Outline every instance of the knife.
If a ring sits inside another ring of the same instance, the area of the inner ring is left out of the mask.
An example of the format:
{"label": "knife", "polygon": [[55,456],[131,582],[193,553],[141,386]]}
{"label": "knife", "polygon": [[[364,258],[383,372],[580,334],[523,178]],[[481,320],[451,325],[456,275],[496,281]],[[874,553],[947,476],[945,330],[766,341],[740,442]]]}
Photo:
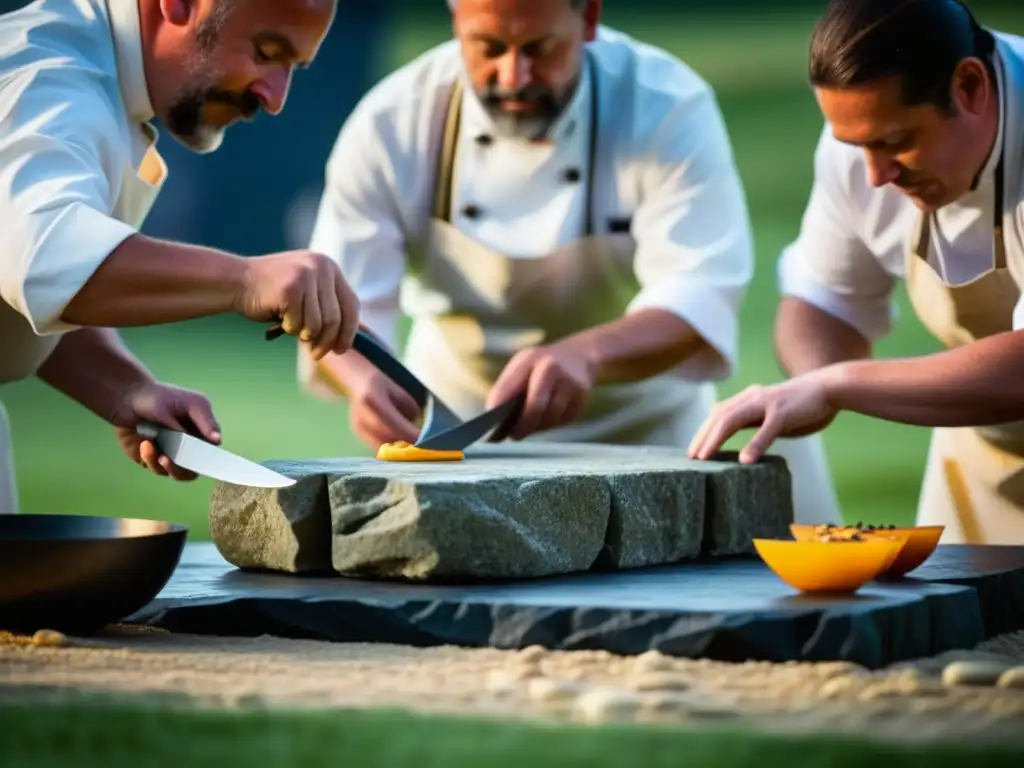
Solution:
{"label": "knife", "polygon": [[415,442],[416,447],[432,450],[463,450],[483,437],[489,432],[498,427],[491,439],[496,441],[504,438],[504,433],[518,415],[518,411],[523,403],[524,397],[520,396],[504,403],[460,425],[441,433]]}
{"label": "knife", "polygon": [[[447,433],[463,423],[461,418],[425,385],[396,357],[367,331],[361,328],[356,333],[351,348],[360,354],[412,397],[424,412],[423,425],[415,445],[420,446],[423,440]],[[265,338],[269,341],[276,339],[285,333],[281,324],[278,323],[265,331]]]}
{"label": "knife", "polygon": [[[504,440],[507,431],[517,417],[525,396],[519,396],[468,421],[464,422],[393,355],[368,332],[361,328],[355,333],[352,348],[399,385],[404,390],[425,410],[424,424],[414,446],[431,450],[463,450],[496,428],[492,440]],[[278,323],[266,330],[265,337],[268,341],[278,338],[285,333],[282,325]]]}
{"label": "knife", "polygon": [[144,439],[152,441],[160,451],[180,467],[210,478],[242,486],[274,488],[283,488],[295,484],[296,480],[285,476],[256,463],[238,456],[203,439],[149,422],[140,422],[136,428],[137,434]]}

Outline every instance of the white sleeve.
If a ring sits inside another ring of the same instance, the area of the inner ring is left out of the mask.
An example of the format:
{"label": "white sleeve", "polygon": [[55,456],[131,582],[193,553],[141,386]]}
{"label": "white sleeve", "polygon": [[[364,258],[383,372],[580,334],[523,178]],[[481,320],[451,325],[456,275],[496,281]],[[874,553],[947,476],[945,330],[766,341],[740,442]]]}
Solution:
{"label": "white sleeve", "polygon": [[1024,291],[1022,294],[1015,307],[1012,318],[1012,330],[1024,330]]}
{"label": "white sleeve", "polygon": [[642,204],[634,217],[633,232],[637,245],[634,268],[642,289],[630,305],[630,311],[653,307],[669,311],[686,321],[708,344],[708,349],[691,357],[679,368],[684,375],[700,379],[725,379],[736,371],[738,348],[738,315],[754,269],[753,239],[746,201],[724,121],[712,91],[704,88],[696,99],[679,104],[663,122]]}
{"label": "white sleeve", "polygon": [[65,332],[75,327],[60,320],[64,309],[112,251],[137,230],[110,217],[119,193],[124,161],[122,131],[100,92],[64,70],[42,70],[0,85],[0,277],[0,297],[28,320],[36,334]]}
{"label": "white sleeve", "polygon": [[778,264],[779,287],[783,295],[797,298],[845,322],[873,342],[883,338],[891,329],[895,311],[892,299],[895,278],[887,272],[859,235],[858,223],[864,215],[853,202],[849,191],[846,164],[838,154],[834,139],[826,126],[816,149],[814,159],[814,181],[797,239],[783,251]]}
{"label": "white sleeve", "polygon": [[[395,138],[384,118],[377,118],[365,101],[358,105],[343,125],[327,163],[324,188],[311,238],[310,248],[335,260],[359,299],[361,323],[393,349],[397,349],[397,326],[400,313],[399,294],[406,266],[405,241],[397,202],[393,194],[396,185],[393,159],[385,143]],[[321,397],[332,400],[338,396],[324,383],[300,345],[298,377],[302,385]]]}

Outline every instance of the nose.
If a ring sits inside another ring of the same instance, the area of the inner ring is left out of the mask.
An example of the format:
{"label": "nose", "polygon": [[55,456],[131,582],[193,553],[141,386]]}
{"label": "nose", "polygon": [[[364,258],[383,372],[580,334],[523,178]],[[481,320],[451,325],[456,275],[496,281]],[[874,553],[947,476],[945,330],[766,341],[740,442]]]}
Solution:
{"label": "nose", "polygon": [[528,85],[531,80],[531,71],[532,63],[529,58],[514,50],[510,50],[500,61],[498,69],[498,83],[501,88],[510,91],[516,91]]}
{"label": "nose", "polygon": [[259,98],[264,109],[271,115],[278,115],[282,110],[285,104],[290,86],[291,74],[291,69],[276,69],[264,76],[253,90]]}
{"label": "nose", "polygon": [[892,157],[868,151],[866,155],[869,180],[873,187],[882,187],[897,180],[901,170],[899,165]]}

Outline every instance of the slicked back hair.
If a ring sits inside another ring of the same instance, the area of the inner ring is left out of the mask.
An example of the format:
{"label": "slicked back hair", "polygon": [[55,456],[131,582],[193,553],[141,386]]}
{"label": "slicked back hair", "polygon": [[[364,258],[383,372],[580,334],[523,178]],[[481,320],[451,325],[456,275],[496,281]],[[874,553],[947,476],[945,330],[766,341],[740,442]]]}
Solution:
{"label": "slicked back hair", "polygon": [[995,46],[994,36],[978,24],[970,10],[960,0],[829,0],[825,11],[812,32],[809,56],[809,75],[812,87],[843,88],[892,77],[901,77],[904,102],[909,106],[932,103],[943,114],[952,112],[951,80],[958,65],[964,58],[975,57],[986,63],[993,76],[991,60]]}

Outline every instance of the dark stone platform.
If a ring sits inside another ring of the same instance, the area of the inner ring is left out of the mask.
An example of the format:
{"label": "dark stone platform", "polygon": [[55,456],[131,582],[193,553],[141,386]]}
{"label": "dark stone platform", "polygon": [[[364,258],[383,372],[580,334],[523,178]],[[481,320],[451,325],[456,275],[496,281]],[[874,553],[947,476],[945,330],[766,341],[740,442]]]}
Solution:
{"label": "dark stone platform", "polygon": [[428,646],[444,644],[514,649],[536,644],[555,649],[594,649],[632,655],[653,649],[669,655],[730,661],[847,660],[871,668],[972,646],[998,634],[1024,629],[1024,547],[941,546],[911,577],[869,584],[854,596],[823,597],[800,594],[781,581],[755,556],[601,574],[592,573],[498,584],[427,585],[247,572],[229,566],[210,543],[189,543],[176,574],[154,602],[127,620],[177,632],[239,636],[271,635],[345,642],[377,642]]}

